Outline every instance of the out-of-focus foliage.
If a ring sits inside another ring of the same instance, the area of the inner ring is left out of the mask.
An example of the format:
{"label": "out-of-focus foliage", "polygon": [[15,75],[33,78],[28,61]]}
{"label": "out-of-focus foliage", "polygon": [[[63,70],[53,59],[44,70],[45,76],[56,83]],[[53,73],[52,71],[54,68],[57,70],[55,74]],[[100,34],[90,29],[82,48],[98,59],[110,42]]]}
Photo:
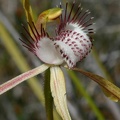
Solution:
{"label": "out-of-focus foliage", "polygon": [[[75,0],[79,4],[81,1],[84,10],[88,9],[91,11],[91,15],[95,17],[95,25],[96,33],[94,37],[94,45],[96,52],[96,56],[95,53],[89,55],[85,60],[78,64],[78,68],[79,67],[92,72],[100,75],[104,77],[110,77],[113,83],[120,87],[120,13],[119,15],[120,7],[120,0]],[[17,86],[13,89],[6,93],[0,96],[0,120],[46,120],[44,108],[35,95],[29,86],[25,82],[22,84]],[[24,10],[20,1],[12,0],[13,1],[7,0],[0,0],[0,22],[5,25],[6,29],[8,29],[8,34],[10,34],[14,41],[16,45],[20,50],[30,66],[30,67],[39,66],[40,62],[29,52],[24,49],[18,39],[20,37],[15,33],[21,33],[22,30],[21,23],[26,23],[25,15]],[[119,103],[112,102],[105,97],[102,92],[99,88],[97,84],[85,77],[79,74],[77,75],[85,89],[92,98],[94,103],[101,112],[105,119],[110,120],[119,120],[120,107]],[[68,77],[66,74],[67,95],[69,104],[69,107],[73,120],[94,120],[98,119],[95,113],[91,108],[89,104],[85,98],[78,92],[75,86]],[[14,77],[21,73],[14,61],[14,60],[8,53],[2,41],[1,34],[0,32],[0,84],[4,82],[9,79]],[[35,13],[38,15],[43,11],[50,8],[54,7],[61,2],[58,0],[35,0],[33,1],[31,0],[31,5]],[[39,82],[44,86],[44,80],[42,76],[38,76]],[[3,19],[2,14],[6,18],[15,30],[16,32],[13,31],[5,19]],[[9,45],[9,39],[8,42]]]}

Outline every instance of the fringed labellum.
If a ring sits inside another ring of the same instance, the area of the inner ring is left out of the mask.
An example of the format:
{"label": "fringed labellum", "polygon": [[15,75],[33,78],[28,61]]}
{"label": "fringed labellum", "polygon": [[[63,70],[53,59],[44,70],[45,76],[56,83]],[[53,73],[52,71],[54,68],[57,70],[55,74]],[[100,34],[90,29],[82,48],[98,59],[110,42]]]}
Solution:
{"label": "fringed labellum", "polygon": [[[68,3],[66,3],[66,5],[65,9],[61,15],[59,13],[59,23],[55,29],[55,33],[56,33],[55,37],[51,37],[45,30],[42,25],[38,26],[37,27],[40,27],[40,31],[37,30],[33,22],[33,26],[28,23],[34,36],[31,36],[27,29],[24,26],[24,28],[30,37],[30,39],[27,39],[27,37],[23,36],[28,40],[26,41],[21,40],[24,44],[23,45],[36,55],[39,59],[45,63],[50,64],[56,65],[67,64],[69,68],[73,68],[76,64],[78,62],[82,60],[86,57],[87,54],[91,51],[92,45],[92,39],[90,35],[91,34],[93,33],[93,29],[91,27],[93,23],[90,21],[94,18],[93,17],[89,17],[90,12],[88,10],[84,12],[82,10],[81,5],[78,5],[77,8],[76,12],[73,14],[71,13],[75,10],[73,9],[77,6],[76,5],[74,1],[71,8],[69,12],[68,9]],[[61,3],[59,7],[61,9],[63,9],[61,5]],[[53,14],[53,16],[51,15],[53,18],[54,16]]]}

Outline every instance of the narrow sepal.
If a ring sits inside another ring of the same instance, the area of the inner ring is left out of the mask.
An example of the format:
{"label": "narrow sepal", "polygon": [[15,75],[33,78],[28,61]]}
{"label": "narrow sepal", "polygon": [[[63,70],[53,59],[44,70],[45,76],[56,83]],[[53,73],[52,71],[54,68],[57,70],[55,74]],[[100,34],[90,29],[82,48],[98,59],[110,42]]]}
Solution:
{"label": "narrow sepal", "polygon": [[49,68],[49,66],[44,64],[40,66],[31,70],[24,73],[12,79],[1,85],[0,86],[0,95],[11,89],[17,85],[28,79],[37,75],[43,72],[47,69]]}
{"label": "narrow sepal", "polygon": [[77,71],[88,77],[98,83],[107,97],[116,102],[120,101],[120,88],[119,88],[115,85],[109,81],[98,75],[88,72],[78,68],[73,68],[73,70]]}
{"label": "narrow sepal", "polygon": [[50,87],[51,85],[51,91],[54,101],[54,103],[56,107],[56,109],[59,114],[62,118],[64,120],[71,120],[71,117],[70,117],[67,105],[66,94],[66,92],[65,79],[62,71],[59,67],[55,66],[57,67],[52,67],[50,68],[51,74]]}
{"label": "narrow sepal", "polygon": [[[33,23],[31,22],[35,20],[33,20],[33,15],[31,5],[29,4],[29,0],[22,0],[22,2],[25,12],[27,20],[31,25]],[[28,27],[29,31],[32,36],[32,32],[29,26]]]}

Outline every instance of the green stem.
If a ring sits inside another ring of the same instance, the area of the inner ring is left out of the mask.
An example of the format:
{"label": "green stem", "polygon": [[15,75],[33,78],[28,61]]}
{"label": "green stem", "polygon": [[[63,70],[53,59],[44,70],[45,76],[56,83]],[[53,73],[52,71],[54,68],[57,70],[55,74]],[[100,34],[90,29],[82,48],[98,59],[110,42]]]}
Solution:
{"label": "green stem", "polygon": [[82,84],[81,85],[80,79],[77,78],[76,74],[72,71],[68,70],[68,72],[70,76],[72,79],[71,79],[73,83],[76,87],[79,93],[83,95],[81,96],[84,96],[91,108],[94,112],[96,115],[98,119],[99,120],[105,120],[103,115],[102,114],[93,101],[86,91]]}
{"label": "green stem", "polygon": [[53,99],[51,94],[50,85],[50,69],[48,69],[47,71],[46,69],[45,75],[45,79],[44,88],[45,102],[46,112],[47,116],[47,120],[53,120]]}

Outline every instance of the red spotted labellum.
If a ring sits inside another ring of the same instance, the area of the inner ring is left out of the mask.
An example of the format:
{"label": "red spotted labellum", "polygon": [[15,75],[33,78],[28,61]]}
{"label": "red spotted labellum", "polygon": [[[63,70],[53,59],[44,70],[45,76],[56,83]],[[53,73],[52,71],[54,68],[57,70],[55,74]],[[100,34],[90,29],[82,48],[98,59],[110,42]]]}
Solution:
{"label": "red spotted labellum", "polygon": [[[76,5],[74,1],[73,3],[70,11],[68,14],[68,3],[66,3],[65,11],[59,16],[60,21],[55,30],[56,35],[53,37],[50,36],[45,30],[42,26],[42,24],[38,27],[40,27],[40,31],[37,30],[33,22],[33,27],[28,23],[34,36],[31,36],[27,29],[23,26],[26,31],[30,37],[28,40],[26,36],[27,41],[21,41],[24,43],[23,45],[36,55],[39,59],[45,63],[50,64],[56,65],[67,64],[69,68],[73,68],[76,64],[78,62],[82,60],[86,57],[87,54],[91,51],[92,45],[92,39],[90,35],[91,34],[93,33],[93,28],[90,27],[94,24],[90,21],[94,18],[93,17],[89,17],[90,12],[88,10],[84,12],[82,10],[81,5],[78,5],[76,12],[72,15],[73,10]],[[60,3],[60,8],[62,8],[61,4]]]}

